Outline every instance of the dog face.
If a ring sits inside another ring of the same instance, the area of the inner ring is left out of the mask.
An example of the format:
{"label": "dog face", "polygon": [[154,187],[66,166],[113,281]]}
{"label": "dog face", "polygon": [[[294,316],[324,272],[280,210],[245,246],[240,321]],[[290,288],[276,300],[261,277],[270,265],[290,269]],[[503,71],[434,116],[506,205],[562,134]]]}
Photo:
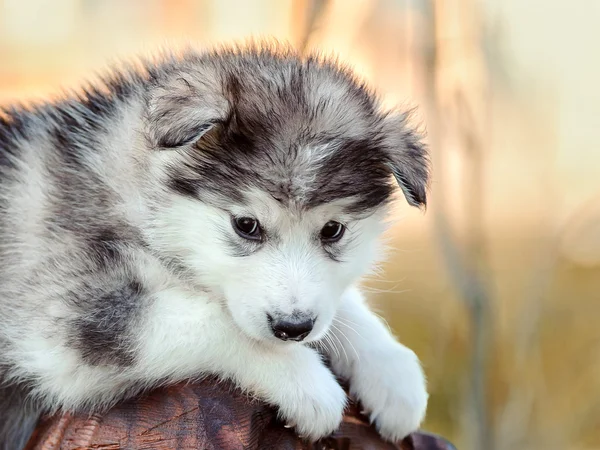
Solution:
{"label": "dog face", "polygon": [[346,70],[324,59],[299,57],[288,51],[246,49],[186,58],[158,77],[149,97],[146,139],[160,162],[167,195],[156,220],[160,250],[179,260],[193,275],[197,282],[224,301],[235,323],[252,338],[274,341],[311,341],[321,338],[331,325],[343,292],[374,265],[381,253],[380,236],[384,228],[386,210],[394,190],[395,178],[411,205],[425,206],[428,171],[426,151],[415,132],[406,127],[406,117],[382,111],[375,96]]}

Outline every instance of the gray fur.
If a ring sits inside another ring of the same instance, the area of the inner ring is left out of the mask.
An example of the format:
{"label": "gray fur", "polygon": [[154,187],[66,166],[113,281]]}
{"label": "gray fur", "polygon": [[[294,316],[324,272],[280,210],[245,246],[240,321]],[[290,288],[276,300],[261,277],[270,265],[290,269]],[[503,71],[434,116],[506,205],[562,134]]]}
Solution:
{"label": "gray fur", "polygon": [[[0,441],[6,450],[20,448],[17,428],[30,429],[33,422],[26,396],[35,408],[60,408],[52,394],[39,389],[37,378],[29,376],[17,344],[25,337],[42,331],[49,341],[74,351],[81,365],[106,367],[108,384],[111,370],[136,366],[136,351],[131,343],[153,294],[164,284],[196,287],[179,255],[161,253],[150,238],[162,205],[174,196],[187,196],[225,209],[229,202],[239,202],[250,187],[268,192],[281,203],[307,208],[339,199],[351,199],[348,210],[361,216],[389,201],[392,193],[391,175],[395,175],[411,205],[425,206],[428,174],[427,153],[417,134],[406,125],[406,115],[393,115],[382,111],[374,94],[338,63],[316,56],[301,58],[291,50],[265,46],[172,56],[113,71],[106,79],[58,102],[28,107],[13,106],[0,111],[0,368],[0,382],[5,386],[0,393]],[[125,384],[80,406],[88,408],[111,403],[137,387]],[[235,255],[243,256],[252,250],[224,241]],[[160,279],[148,276],[149,267]]]}
{"label": "gray fur", "polygon": [[14,384],[10,386],[0,386],[0,450],[16,450],[21,448],[25,445],[37,422],[39,413],[27,398],[27,389],[23,386],[19,384]]}

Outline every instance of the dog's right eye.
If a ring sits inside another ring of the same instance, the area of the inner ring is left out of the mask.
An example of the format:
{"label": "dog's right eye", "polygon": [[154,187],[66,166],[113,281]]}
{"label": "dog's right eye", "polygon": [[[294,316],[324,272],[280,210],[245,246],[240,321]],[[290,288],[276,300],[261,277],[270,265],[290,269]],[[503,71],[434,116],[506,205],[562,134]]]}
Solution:
{"label": "dog's right eye", "polygon": [[251,240],[262,240],[262,230],[258,221],[258,220],[252,218],[246,217],[239,217],[237,218],[233,218],[232,223],[234,229],[239,236],[246,239]]}

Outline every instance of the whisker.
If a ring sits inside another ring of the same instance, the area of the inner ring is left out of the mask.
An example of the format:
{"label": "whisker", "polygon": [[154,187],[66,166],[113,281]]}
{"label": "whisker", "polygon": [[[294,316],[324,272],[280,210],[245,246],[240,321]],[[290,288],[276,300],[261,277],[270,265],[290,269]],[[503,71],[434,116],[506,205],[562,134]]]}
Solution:
{"label": "whisker", "polygon": [[[343,352],[344,352],[345,357],[348,364],[350,363],[347,352],[346,353],[345,347],[337,335],[337,333],[334,333],[332,336],[336,338],[341,347]],[[331,326],[337,331],[343,335],[343,332],[333,324]]]}
{"label": "whisker", "polygon": [[394,294],[399,294],[406,293],[411,291],[411,289],[398,290],[394,290],[395,286],[393,288],[387,289],[381,289],[373,287],[366,286],[362,288],[362,289],[367,292],[378,294],[385,294],[389,293]]}
{"label": "whisker", "polygon": [[[334,318],[335,321],[341,325],[344,326],[354,332],[357,336],[366,341],[366,338],[365,338],[353,327],[348,323],[346,323],[337,318]],[[358,324],[354,324],[354,325],[359,326]]]}
{"label": "whisker", "polygon": [[[399,280],[379,279],[374,280],[378,283],[390,283],[398,284],[402,283],[406,281],[406,277],[403,278]],[[367,276],[364,277],[364,280],[369,280],[371,277],[367,275]]]}
{"label": "whisker", "polygon": [[[341,329],[337,328],[336,326],[332,324],[332,325],[341,335],[348,343],[354,352],[356,356],[356,361],[359,361],[360,359],[359,355],[356,349],[350,340]],[[346,358],[349,364],[349,362],[350,362],[346,353],[344,349],[344,353],[346,354]],[[343,349],[344,347],[340,340],[340,346],[341,344]],[[339,336],[338,339],[339,341]]]}
{"label": "whisker", "polygon": [[330,345],[331,349],[335,354],[338,359],[340,358],[339,350],[338,350],[329,333],[325,334],[324,338],[329,345]]}
{"label": "whisker", "polygon": [[361,327],[363,325],[344,317],[334,317],[333,320],[343,324],[349,324]]}

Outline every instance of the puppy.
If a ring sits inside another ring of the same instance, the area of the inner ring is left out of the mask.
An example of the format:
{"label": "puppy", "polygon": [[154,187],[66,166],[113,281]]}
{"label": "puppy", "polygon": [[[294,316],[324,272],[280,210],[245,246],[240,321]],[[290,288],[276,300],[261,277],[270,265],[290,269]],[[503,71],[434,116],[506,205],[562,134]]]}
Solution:
{"label": "puppy", "polygon": [[319,56],[302,57],[286,47],[257,44],[202,53],[188,52],[118,69],[77,95],[32,107],[10,107],[0,111],[0,441],[6,449],[20,448],[41,412],[64,410],[98,410],[152,386],[212,374],[234,381],[240,388],[277,407],[282,420],[312,441],[332,433],[340,424],[347,397],[335,378],[345,379],[383,437],[395,441],[420,427],[428,399],[423,371],[414,352],[397,342],[366,304],[355,284],[381,260],[386,213],[397,183],[411,206],[425,206],[428,177],[428,154],[419,135],[407,125],[407,115],[383,110],[375,94],[339,63]]}

